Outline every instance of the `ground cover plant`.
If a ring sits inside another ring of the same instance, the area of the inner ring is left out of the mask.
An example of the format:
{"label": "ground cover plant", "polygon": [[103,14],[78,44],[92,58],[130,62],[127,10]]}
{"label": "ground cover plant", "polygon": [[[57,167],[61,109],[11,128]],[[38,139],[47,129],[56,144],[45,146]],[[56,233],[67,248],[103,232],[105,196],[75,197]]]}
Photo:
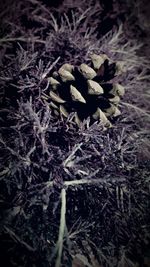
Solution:
{"label": "ground cover plant", "polygon": [[[130,28],[136,14],[119,1],[74,1],[52,2],[32,0],[24,1],[7,1],[1,5],[0,48],[0,122],[1,126],[0,145],[0,208],[1,212],[0,229],[0,259],[4,266],[17,266],[46,267],[50,266],[81,267],[89,266],[98,267],[111,266],[115,267],[138,266],[149,266],[150,262],[149,256],[150,252],[149,183],[150,172],[149,161],[150,157],[149,130],[150,115],[149,110],[149,101],[150,61],[147,46],[149,36],[145,27],[136,27],[142,23],[140,19]],[[105,127],[101,120],[90,123],[90,118],[86,117],[79,126],[74,120],[74,110],[65,116],[56,116],[46,96],[51,88],[50,79],[52,73],[56,72],[65,64],[70,64],[78,68],[83,63],[89,65],[93,54],[104,54],[108,56],[110,62],[117,62],[119,66],[118,75],[113,75],[111,82],[120,84],[124,87],[125,92],[118,104],[121,114],[115,118],[111,118],[112,127]],[[141,33],[145,35],[144,44],[140,37]]]}

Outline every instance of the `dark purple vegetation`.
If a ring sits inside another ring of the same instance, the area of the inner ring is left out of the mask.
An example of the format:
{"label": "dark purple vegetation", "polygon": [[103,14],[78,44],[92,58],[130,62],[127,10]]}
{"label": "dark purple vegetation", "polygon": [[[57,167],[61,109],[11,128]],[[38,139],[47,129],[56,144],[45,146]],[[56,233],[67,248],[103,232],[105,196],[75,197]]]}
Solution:
{"label": "dark purple vegetation", "polygon": [[[116,267],[139,266],[148,267],[150,260],[150,218],[149,214],[150,204],[150,174],[149,127],[150,115],[149,111],[150,61],[148,48],[149,38],[147,17],[141,7],[141,2],[135,1],[136,5],[114,1],[73,1],[65,0],[61,2],[40,0],[18,0],[2,2],[0,17],[0,127],[0,211],[0,259],[3,266],[36,267],[62,266],[67,267],[103,266]],[[90,126],[87,118],[80,129],[71,123],[73,113],[66,119],[58,119],[53,115],[49,106],[42,98],[42,93],[47,90],[47,79],[52,70],[57,70],[64,62],[76,65],[89,62],[91,53],[105,53],[114,61],[122,63],[122,73],[115,79],[125,87],[125,95],[120,103],[121,115],[113,124],[112,128],[104,130],[102,124],[96,123]]]}

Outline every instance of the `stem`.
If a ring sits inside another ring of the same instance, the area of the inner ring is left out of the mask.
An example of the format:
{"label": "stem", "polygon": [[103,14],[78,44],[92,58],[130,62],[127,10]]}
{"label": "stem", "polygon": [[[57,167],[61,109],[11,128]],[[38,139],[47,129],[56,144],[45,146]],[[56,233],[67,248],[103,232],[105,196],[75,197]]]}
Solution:
{"label": "stem", "polygon": [[[119,182],[124,182],[127,180],[124,178],[111,178],[113,177],[105,179],[102,178],[89,180],[87,179],[74,180],[70,181],[66,181],[64,182],[64,186],[68,187],[69,186],[73,186],[86,184],[88,185],[92,184],[90,185],[97,184],[107,184],[107,182],[110,182],[115,183],[116,181]],[[51,182],[47,182],[44,184],[48,187],[49,187],[53,186],[53,182],[49,181]]]}
{"label": "stem", "polygon": [[56,261],[55,267],[60,267],[61,263],[61,260],[63,248],[63,241],[64,235],[66,224],[66,217],[65,219],[66,213],[66,190],[63,188],[61,192],[61,204],[62,202],[61,209],[60,225],[59,230],[59,235],[57,244],[58,248],[58,255]]}
{"label": "stem", "polygon": [[45,41],[44,40],[40,40],[31,38],[27,38],[19,37],[17,38],[4,38],[0,39],[0,43],[11,42],[21,41],[22,42],[34,42],[38,43],[45,44]]}

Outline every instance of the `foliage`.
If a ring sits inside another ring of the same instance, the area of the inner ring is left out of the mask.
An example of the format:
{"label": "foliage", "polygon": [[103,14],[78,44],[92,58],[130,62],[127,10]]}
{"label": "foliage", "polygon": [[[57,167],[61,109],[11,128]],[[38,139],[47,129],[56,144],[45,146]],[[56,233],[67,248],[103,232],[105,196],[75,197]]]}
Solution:
{"label": "foliage", "polygon": [[[0,48],[1,52],[0,65],[0,101],[1,105],[0,116],[1,129],[0,144],[0,198],[1,216],[0,229],[1,241],[0,248],[2,261],[8,266],[57,266],[71,266],[73,261],[74,267],[80,260],[80,266],[131,266],[142,265],[147,255],[150,238],[149,231],[149,144],[148,140],[149,122],[149,59],[143,52],[140,56],[142,44],[135,38],[130,39],[126,37],[124,25],[120,24],[118,28],[114,29],[101,38],[97,38],[97,24],[101,22],[101,6],[95,1],[81,1],[81,6],[67,8],[65,13],[62,4],[62,10],[50,8],[36,0],[13,1],[11,8],[4,5],[1,12]],[[67,62],[74,65],[84,61],[88,64],[90,53],[105,53],[115,61],[121,61],[123,68],[123,72],[118,82],[124,85],[126,91],[124,99],[120,106],[122,114],[111,129],[104,131],[103,127],[98,123],[89,126],[89,120],[84,121],[79,131],[75,125],[70,126],[71,115],[65,119],[57,119],[52,113],[49,105],[42,100],[42,94],[47,88],[46,80],[51,70]],[[92,28],[94,15],[96,19]]]}

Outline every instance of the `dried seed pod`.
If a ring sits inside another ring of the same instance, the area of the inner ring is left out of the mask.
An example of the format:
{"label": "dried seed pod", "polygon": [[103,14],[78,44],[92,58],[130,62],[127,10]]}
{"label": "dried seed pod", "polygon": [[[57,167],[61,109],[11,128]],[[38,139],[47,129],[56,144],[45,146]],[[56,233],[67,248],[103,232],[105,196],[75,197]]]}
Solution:
{"label": "dried seed pod", "polygon": [[51,101],[50,103],[50,107],[54,108],[52,109],[57,109],[58,111],[58,106],[54,103]]}
{"label": "dried seed pod", "polygon": [[93,79],[96,75],[96,74],[95,70],[90,67],[86,64],[85,65],[84,63],[80,65],[80,70],[85,78],[88,79]]}
{"label": "dried seed pod", "polygon": [[58,111],[54,109],[53,111],[56,116],[59,116],[59,111]]}
{"label": "dried seed pod", "polygon": [[53,77],[57,79],[59,76],[58,72],[56,71],[54,71],[52,75],[53,75]]}
{"label": "dried seed pod", "polygon": [[104,112],[107,118],[108,117],[113,116],[114,112],[115,114],[116,109],[115,105],[111,104],[112,105],[108,108],[104,110]]}
{"label": "dried seed pod", "polygon": [[61,84],[57,81],[57,80],[52,77],[49,77],[48,80],[53,89],[56,90],[58,86],[59,85]]}
{"label": "dried seed pod", "polygon": [[66,63],[62,65],[61,69],[63,69],[67,71],[72,72],[74,70],[74,66],[68,63]]}
{"label": "dried seed pod", "polygon": [[100,66],[104,63],[105,59],[108,59],[107,55],[103,54],[98,55],[96,54],[92,54],[91,57],[93,65],[96,70],[98,70]]}
{"label": "dried seed pod", "polygon": [[63,105],[60,105],[60,115],[61,113],[64,117],[68,117],[69,115],[69,114]]}
{"label": "dried seed pod", "polygon": [[96,120],[100,120],[104,126],[109,127],[111,127],[112,126],[110,122],[107,118],[103,111],[99,108],[97,108],[96,112],[91,116]]}
{"label": "dried seed pod", "polygon": [[114,104],[117,105],[120,101],[120,97],[118,95],[112,98],[109,98],[109,101]]}
{"label": "dried seed pod", "polygon": [[51,98],[54,102],[61,103],[59,104],[66,103],[64,102],[66,101],[61,98],[56,94],[52,91],[51,90],[49,94]]}
{"label": "dried seed pod", "polygon": [[49,98],[49,96],[43,93],[41,97],[43,100],[48,100]]}
{"label": "dried seed pod", "polygon": [[72,81],[76,80],[75,79],[73,75],[68,71],[62,68],[60,68],[58,72],[63,82]]}
{"label": "dried seed pod", "polygon": [[[74,112],[74,120],[79,127],[80,127],[83,121],[88,118],[91,123],[95,120],[101,121],[105,127],[111,127],[110,119],[119,116],[121,112],[117,107],[121,97],[124,93],[124,87],[117,83],[113,84],[113,79],[116,75],[119,70],[119,65],[113,62],[104,54],[97,55],[95,54],[91,56],[93,69],[86,64],[82,64],[78,67],[73,66],[69,63],[65,63],[58,71],[53,73],[52,77],[48,78],[51,85],[53,89],[49,93],[51,101],[50,106],[53,110],[54,114],[66,117],[67,118],[70,113]],[[41,93],[45,101],[49,101],[49,96],[45,97],[45,93]]]}
{"label": "dried seed pod", "polygon": [[121,112],[116,106],[115,110],[115,114],[114,112],[113,117],[117,117],[120,116]]}
{"label": "dried seed pod", "polygon": [[73,101],[78,101],[84,103],[86,103],[85,99],[83,97],[79,91],[73,86],[71,84],[70,89],[71,96]]}
{"label": "dried seed pod", "polygon": [[123,61],[119,61],[117,62],[116,63],[116,75],[119,75],[123,73],[124,71],[125,73],[125,62]]}
{"label": "dried seed pod", "polygon": [[125,94],[125,90],[123,86],[117,83],[113,85],[113,89],[117,95],[121,97]]}
{"label": "dried seed pod", "polygon": [[88,93],[92,95],[99,95],[104,93],[103,88],[96,82],[92,80],[88,80],[87,82],[88,86]]}

